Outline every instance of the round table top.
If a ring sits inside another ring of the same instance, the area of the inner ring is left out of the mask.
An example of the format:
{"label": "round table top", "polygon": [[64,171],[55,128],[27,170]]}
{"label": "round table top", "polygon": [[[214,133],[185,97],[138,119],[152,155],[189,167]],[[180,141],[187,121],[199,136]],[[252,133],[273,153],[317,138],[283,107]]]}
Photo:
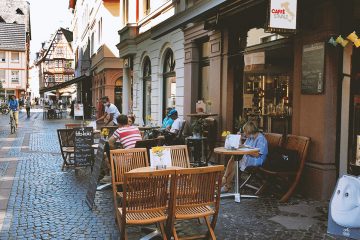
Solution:
{"label": "round table top", "polygon": [[206,118],[212,116],[216,116],[219,114],[204,113],[190,113],[192,114],[187,114],[187,116],[191,117]]}
{"label": "round table top", "polygon": [[[133,169],[130,171],[128,172],[132,173],[147,172],[152,172],[157,171],[155,167],[150,167],[150,166],[148,167],[144,167]],[[161,170],[175,170],[184,169],[181,167],[171,166],[173,167],[168,167],[165,169],[158,169]]]}
{"label": "round table top", "polygon": [[240,147],[242,148],[231,150],[233,149],[227,149],[224,147],[218,147],[214,149],[214,152],[219,154],[230,155],[241,155],[255,153],[257,153],[261,150],[258,148]]}

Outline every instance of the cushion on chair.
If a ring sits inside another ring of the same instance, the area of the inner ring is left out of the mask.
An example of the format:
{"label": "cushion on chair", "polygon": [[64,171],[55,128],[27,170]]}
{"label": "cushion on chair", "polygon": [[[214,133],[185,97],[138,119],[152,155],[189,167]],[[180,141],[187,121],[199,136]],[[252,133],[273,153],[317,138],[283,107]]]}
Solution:
{"label": "cushion on chair", "polygon": [[297,171],[299,167],[300,161],[298,153],[296,150],[293,150],[287,149],[283,147],[276,147],[269,149],[269,153],[265,162],[263,166],[264,169],[280,172],[293,171]]}

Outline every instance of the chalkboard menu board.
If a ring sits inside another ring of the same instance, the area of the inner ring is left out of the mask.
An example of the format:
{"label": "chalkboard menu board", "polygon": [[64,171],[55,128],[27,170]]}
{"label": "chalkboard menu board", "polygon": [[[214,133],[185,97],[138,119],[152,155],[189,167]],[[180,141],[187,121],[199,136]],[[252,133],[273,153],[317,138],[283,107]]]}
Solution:
{"label": "chalkboard menu board", "polygon": [[87,192],[86,197],[86,202],[88,206],[92,209],[96,192],[98,179],[100,172],[104,154],[105,139],[100,139],[97,150],[93,167],[92,175],[91,175]]}
{"label": "chalkboard menu board", "polygon": [[301,93],[303,94],[319,94],[323,93],[324,61],[324,48],[325,46],[323,42],[319,43],[316,43],[303,46],[302,65],[302,70]]}
{"label": "chalkboard menu board", "polygon": [[93,141],[93,128],[91,127],[84,127],[82,128],[74,128],[75,135],[74,146],[74,159],[75,167],[80,166],[90,166],[92,165],[93,155],[93,151],[92,147]]}

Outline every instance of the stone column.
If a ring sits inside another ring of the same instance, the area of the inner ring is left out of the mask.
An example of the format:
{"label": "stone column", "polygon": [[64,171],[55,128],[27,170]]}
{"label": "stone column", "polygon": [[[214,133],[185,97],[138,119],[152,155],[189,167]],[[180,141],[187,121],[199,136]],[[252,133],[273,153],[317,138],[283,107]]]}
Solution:
{"label": "stone column", "polygon": [[123,114],[127,115],[129,112],[131,100],[131,73],[130,68],[125,66],[125,64],[124,63],[123,74],[123,110],[122,114]]}

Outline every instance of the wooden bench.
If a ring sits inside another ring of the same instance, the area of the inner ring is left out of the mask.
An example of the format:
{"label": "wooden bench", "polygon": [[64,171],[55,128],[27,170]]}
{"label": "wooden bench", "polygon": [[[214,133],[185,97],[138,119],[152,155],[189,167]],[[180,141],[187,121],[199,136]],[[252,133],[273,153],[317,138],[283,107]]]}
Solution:
{"label": "wooden bench", "polygon": [[286,202],[290,198],[299,182],[301,175],[303,171],[305,162],[307,155],[310,142],[310,138],[308,137],[292,135],[287,135],[286,139],[282,145],[283,149],[287,150],[291,150],[298,153],[297,154],[298,159],[295,160],[288,158],[288,161],[298,161],[296,164],[296,168],[290,171],[288,170],[279,170],[270,167],[271,165],[271,161],[275,160],[270,158],[266,160],[270,163],[259,168],[259,172],[265,177],[265,181],[258,192],[259,194],[264,191],[265,188],[271,184],[275,183],[274,180],[279,179],[281,183],[286,183],[287,187],[286,193],[281,197],[280,202]]}

